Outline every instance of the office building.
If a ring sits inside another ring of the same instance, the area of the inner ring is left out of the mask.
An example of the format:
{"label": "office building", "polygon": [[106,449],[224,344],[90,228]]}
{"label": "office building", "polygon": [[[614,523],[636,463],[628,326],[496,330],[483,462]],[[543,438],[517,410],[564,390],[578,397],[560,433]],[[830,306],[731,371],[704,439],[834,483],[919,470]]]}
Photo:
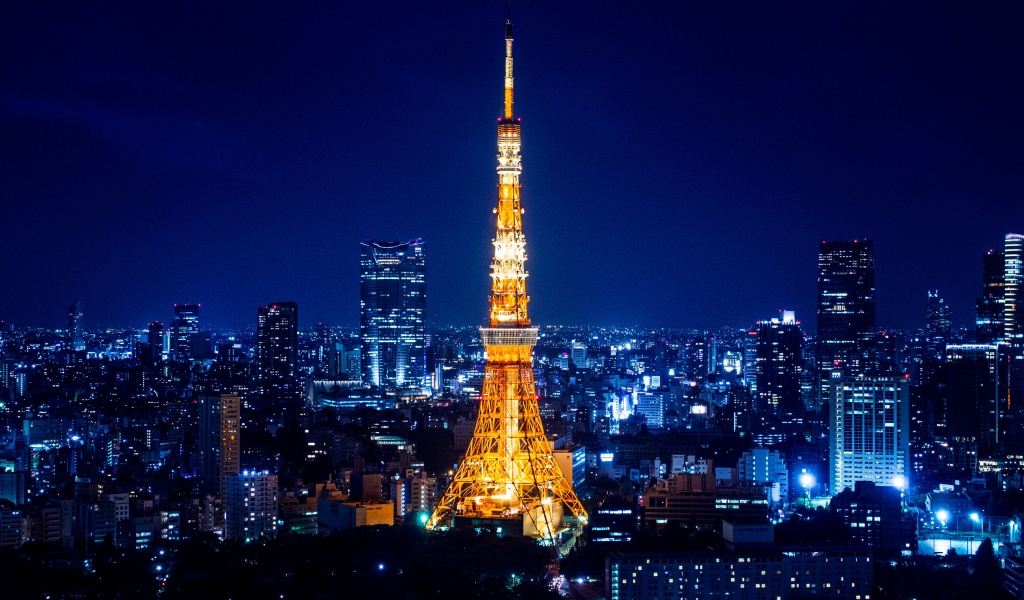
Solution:
{"label": "office building", "polygon": [[1015,343],[1024,338],[1024,297],[1024,235],[1011,233],[1005,235],[1004,258],[1004,337],[1007,342]]}
{"label": "office building", "polygon": [[258,309],[257,332],[257,377],[259,392],[266,399],[279,399],[298,396],[300,392],[297,385],[298,321],[296,302],[281,302],[262,306]]}
{"label": "office building", "polygon": [[208,493],[223,496],[228,476],[237,474],[240,470],[241,451],[240,432],[240,416],[241,400],[237,394],[229,393],[199,397],[199,430],[200,474],[202,478],[202,488]]}
{"label": "office building", "polygon": [[819,248],[818,276],[817,353],[821,398],[828,399],[832,371],[839,368],[846,374],[856,375],[870,371],[875,323],[875,291],[873,245],[869,239],[848,241],[822,241]]}
{"label": "office building", "polygon": [[587,368],[587,346],[581,343],[574,342],[571,349],[571,359],[574,365],[578,369],[582,369]]}
{"label": "office building", "polygon": [[983,284],[981,297],[976,300],[976,342],[983,344],[990,344],[995,343],[1003,339],[1004,329],[1004,283],[1005,260],[1003,251],[990,250],[983,255],[982,268],[982,274]]}
{"label": "office building", "polygon": [[743,382],[749,389],[751,396],[757,397],[757,369],[756,364],[758,336],[758,329],[754,328],[746,332],[742,339],[743,357],[743,364],[741,372]]}
{"label": "office building", "polygon": [[660,429],[664,427],[664,423],[665,401],[663,393],[655,393],[641,392],[637,394],[637,402],[635,410],[635,414],[643,417],[645,422],[650,429]]}
{"label": "office building", "polygon": [[802,365],[802,333],[793,311],[782,311],[781,317],[759,322],[756,349],[757,410],[773,416],[779,420],[785,433],[801,433],[805,408],[800,389],[800,376]]}
{"label": "office building", "polygon": [[951,309],[944,301],[937,291],[927,291],[927,297],[925,331],[925,349],[927,361],[938,362],[942,360],[945,350],[945,345],[950,342],[952,326],[951,317]]}
{"label": "office building", "polygon": [[831,457],[831,492],[837,494],[848,488],[853,489],[857,481],[869,481],[885,486],[908,481],[910,461],[909,452],[910,424],[909,380],[901,376],[847,376],[833,381],[832,388],[830,435]]}
{"label": "office building", "polygon": [[175,317],[170,326],[171,337],[170,342],[170,352],[172,360],[181,361],[189,360],[194,357],[193,341],[200,331],[199,324],[199,304],[174,304],[174,311]]}
{"label": "office building", "polygon": [[939,388],[941,392],[939,412],[936,419],[936,435],[943,437],[957,450],[960,442],[974,442],[986,448],[991,448],[999,441],[998,386],[998,346],[986,344],[949,344],[946,348],[946,359],[939,372]]}
{"label": "office building", "polygon": [[83,319],[82,302],[76,301],[69,306],[68,313],[67,341],[69,349],[76,351],[85,350],[85,345],[83,327]]}
{"label": "office building", "polygon": [[636,534],[638,524],[637,511],[633,503],[617,496],[610,496],[603,501],[592,517],[590,532],[590,542],[595,543],[629,543]]}
{"label": "office building", "polygon": [[271,539],[276,536],[278,524],[278,476],[265,471],[245,471],[225,477],[224,518],[224,538],[244,543],[260,539]]}
{"label": "office building", "polygon": [[361,375],[364,382],[383,389],[424,386],[426,381],[425,312],[426,308],[425,261],[423,241],[418,239],[402,243],[371,240],[362,243],[360,260],[361,272],[360,298],[361,310],[360,332],[361,340]]}
{"label": "office building", "polygon": [[147,362],[154,365],[160,362],[165,358],[164,349],[164,327],[162,323],[154,321],[148,324],[147,351],[147,355],[141,358]]}

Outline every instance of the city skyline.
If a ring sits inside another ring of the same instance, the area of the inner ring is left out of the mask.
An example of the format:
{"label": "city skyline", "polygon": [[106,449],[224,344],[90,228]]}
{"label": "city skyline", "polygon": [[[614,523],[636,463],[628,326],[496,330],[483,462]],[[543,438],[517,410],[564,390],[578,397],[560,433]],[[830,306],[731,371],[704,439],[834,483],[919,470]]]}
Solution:
{"label": "city skyline", "polygon": [[[541,301],[531,306],[535,323],[689,327],[747,326],[780,309],[794,310],[806,329],[814,326],[817,245],[822,240],[871,239],[876,253],[877,328],[924,327],[928,290],[937,290],[950,306],[954,327],[972,327],[986,250],[1000,249],[1005,234],[1023,230],[1018,205],[1024,124],[1020,18],[1015,7],[866,6],[683,6],[662,2],[639,8],[597,2],[583,14],[566,7],[513,6],[523,49],[517,63],[528,175],[523,180],[530,240],[530,289]],[[488,119],[500,115],[501,91],[490,76],[503,60],[491,43],[505,4],[389,10],[370,6],[324,7],[314,15],[254,2],[243,7],[187,5],[178,12],[81,6],[52,11],[30,6],[0,7],[0,47],[6,55],[27,57],[0,65],[0,191],[8,199],[0,251],[8,267],[0,318],[20,326],[60,326],[69,302],[82,301],[84,328],[170,322],[174,303],[202,303],[204,328],[254,327],[253,310],[275,299],[295,300],[303,308],[302,330],[318,321],[351,327],[359,321],[358,251],[361,240],[421,238],[432,247],[426,322],[475,325],[486,317],[488,224],[492,214]]]}

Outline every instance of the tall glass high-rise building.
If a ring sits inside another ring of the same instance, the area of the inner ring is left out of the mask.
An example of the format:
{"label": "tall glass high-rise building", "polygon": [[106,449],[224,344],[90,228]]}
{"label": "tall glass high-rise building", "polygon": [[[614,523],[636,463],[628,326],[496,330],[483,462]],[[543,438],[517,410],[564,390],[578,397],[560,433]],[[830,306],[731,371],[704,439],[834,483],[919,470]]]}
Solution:
{"label": "tall glass high-rise building", "polygon": [[426,296],[424,243],[420,238],[406,242],[387,242],[371,240],[362,243],[360,260],[361,274],[360,298],[361,312],[360,330],[362,355],[361,375],[364,382],[385,389],[424,386],[427,374],[425,332]]}
{"label": "tall glass high-rise building", "polygon": [[297,358],[298,348],[298,327],[297,302],[279,302],[260,307],[258,311],[257,334],[257,377],[260,394],[265,398],[281,398],[296,395]]}
{"label": "tall glass high-rise building", "polygon": [[952,329],[951,309],[939,295],[938,290],[934,291],[928,290],[927,295],[925,330],[925,340],[927,360],[936,362],[941,361],[945,351],[945,346],[950,341]]}
{"label": "tall glass high-rise building", "polygon": [[83,319],[82,302],[76,301],[69,306],[68,315],[68,320],[67,339],[70,349],[77,351],[84,350],[85,344],[82,323]]}
{"label": "tall glass high-rise building", "polygon": [[818,275],[817,353],[822,386],[822,398],[828,398],[832,370],[839,369],[848,374],[860,374],[871,370],[871,360],[875,322],[875,291],[873,245],[869,239],[848,241],[822,241],[819,248]]}
{"label": "tall glass high-rise building", "polygon": [[1015,338],[1019,337],[1024,338],[1024,235],[1011,233],[1005,235],[1004,256],[1004,331],[1007,342],[1013,343]]}
{"label": "tall glass high-rise building", "polygon": [[175,319],[171,322],[171,331],[170,350],[171,356],[174,360],[183,361],[192,358],[194,353],[192,347],[193,339],[199,332],[199,304],[174,304]]}

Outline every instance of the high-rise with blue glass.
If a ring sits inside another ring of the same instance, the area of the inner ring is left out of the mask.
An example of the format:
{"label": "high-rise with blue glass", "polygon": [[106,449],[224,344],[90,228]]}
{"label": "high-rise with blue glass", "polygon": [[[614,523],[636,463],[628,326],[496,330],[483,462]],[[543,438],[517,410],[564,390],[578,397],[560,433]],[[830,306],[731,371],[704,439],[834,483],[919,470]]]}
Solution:
{"label": "high-rise with blue glass", "polygon": [[362,243],[360,260],[361,272],[360,299],[361,313],[360,330],[362,363],[361,376],[364,382],[385,390],[424,386],[427,374],[426,365],[425,321],[426,299],[424,243],[420,238],[406,242],[387,242],[368,240]]}

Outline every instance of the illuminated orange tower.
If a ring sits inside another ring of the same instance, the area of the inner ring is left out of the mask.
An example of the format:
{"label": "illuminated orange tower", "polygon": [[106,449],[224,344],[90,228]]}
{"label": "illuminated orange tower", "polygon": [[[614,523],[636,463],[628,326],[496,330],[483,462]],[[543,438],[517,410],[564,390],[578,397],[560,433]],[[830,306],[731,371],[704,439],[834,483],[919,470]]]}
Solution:
{"label": "illuminated orange tower", "polygon": [[519,119],[513,116],[512,25],[507,23],[505,40],[504,115],[498,122],[498,197],[494,255],[491,267],[490,326],[480,330],[487,355],[484,381],[474,435],[453,480],[427,522],[427,529],[441,529],[458,525],[522,527],[523,534],[552,542],[567,528],[564,519],[567,510],[581,524],[586,522],[587,514],[553,457],[551,443],[545,436],[539,410],[532,370],[532,355],[539,329],[530,326],[527,310],[525,249],[520,198],[521,144]]}

